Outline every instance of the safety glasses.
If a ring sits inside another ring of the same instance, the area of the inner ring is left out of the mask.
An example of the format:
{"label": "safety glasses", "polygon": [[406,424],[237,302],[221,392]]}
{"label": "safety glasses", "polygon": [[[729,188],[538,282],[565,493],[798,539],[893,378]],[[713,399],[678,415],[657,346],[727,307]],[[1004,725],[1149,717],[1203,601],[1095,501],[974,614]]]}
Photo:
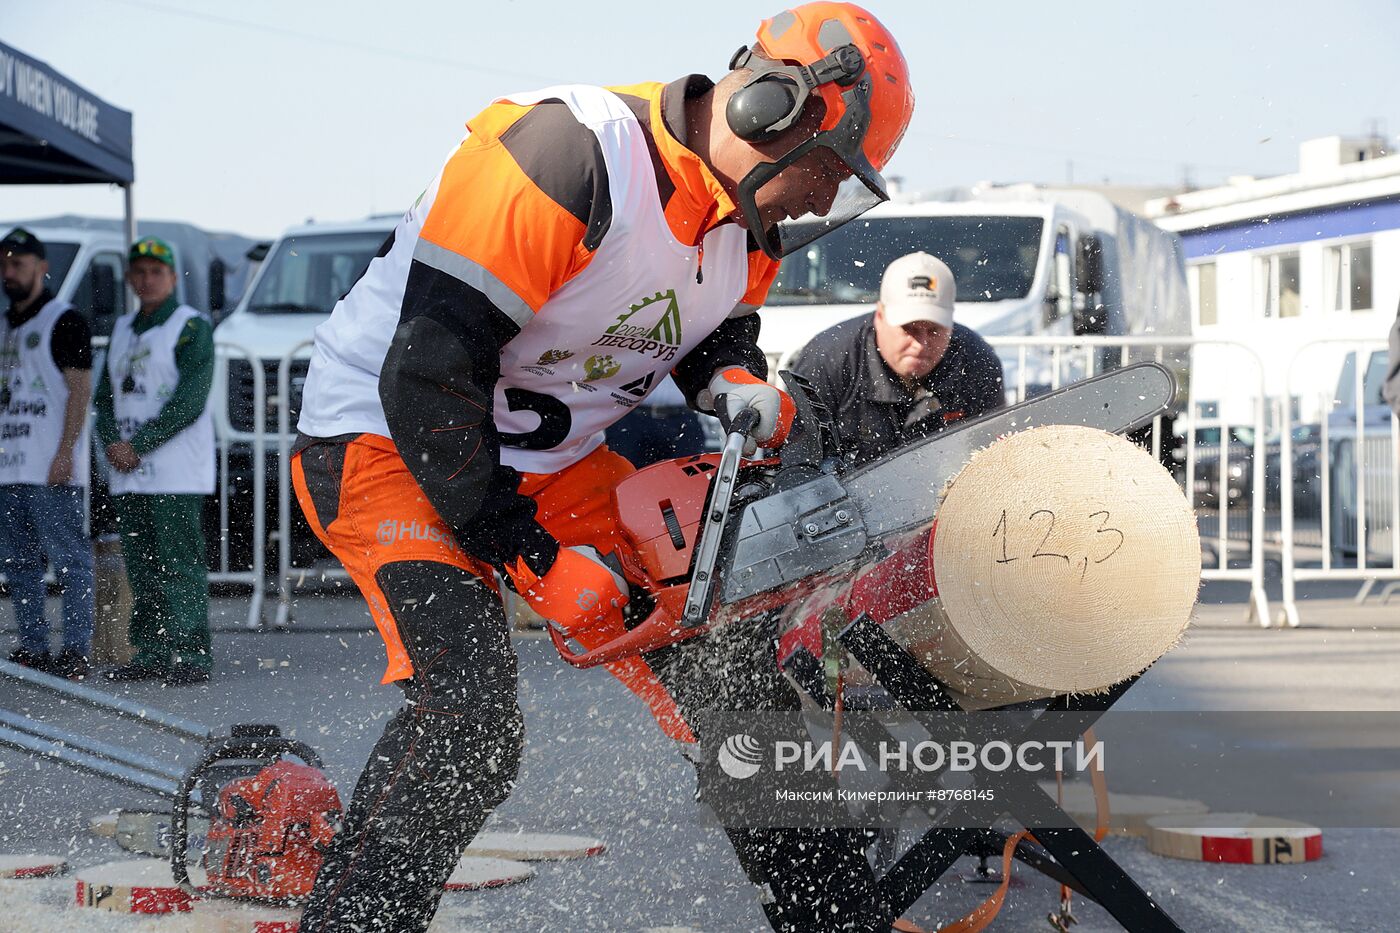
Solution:
{"label": "safety glasses", "polygon": [[168,264],[173,264],[173,253],[171,249],[162,243],[151,240],[141,240],[132,247],[131,254],[131,259],[142,258],[153,258]]}

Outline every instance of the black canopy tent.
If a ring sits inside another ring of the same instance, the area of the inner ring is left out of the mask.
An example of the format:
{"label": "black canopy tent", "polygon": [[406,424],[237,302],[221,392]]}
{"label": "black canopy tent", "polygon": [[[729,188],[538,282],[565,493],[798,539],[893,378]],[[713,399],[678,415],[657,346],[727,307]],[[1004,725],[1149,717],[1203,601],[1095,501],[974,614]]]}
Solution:
{"label": "black canopy tent", "polygon": [[44,63],[0,42],[0,184],[56,184],[107,183],[121,186],[124,193],[125,232],[128,243],[135,241],[135,222],[133,198],[132,113],[113,107]]}

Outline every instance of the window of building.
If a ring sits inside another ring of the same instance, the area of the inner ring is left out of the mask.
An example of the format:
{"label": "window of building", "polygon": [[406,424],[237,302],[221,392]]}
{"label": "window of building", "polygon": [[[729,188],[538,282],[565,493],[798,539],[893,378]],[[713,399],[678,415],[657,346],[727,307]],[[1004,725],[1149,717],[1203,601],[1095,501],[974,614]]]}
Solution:
{"label": "window of building", "polygon": [[1299,316],[1301,309],[1299,278],[1299,255],[1297,250],[1258,257],[1256,261],[1256,292],[1260,296],[1263,316],[1267,318],[1286,318]]}
{"label": "window of building", "polygon": [[1336,245],[1325,250],[1325,284],[1329,309],[1335,311],[1368,311],[1372,309],[1372,248],[1369,242]]}
{"label": "window of building", "polygon": [[1217,297],[1217,268],[1214,261],[1193,265],[1190,283],[1194,293],[1193,297],[1199,325],[1206,326],[1218,324]]}

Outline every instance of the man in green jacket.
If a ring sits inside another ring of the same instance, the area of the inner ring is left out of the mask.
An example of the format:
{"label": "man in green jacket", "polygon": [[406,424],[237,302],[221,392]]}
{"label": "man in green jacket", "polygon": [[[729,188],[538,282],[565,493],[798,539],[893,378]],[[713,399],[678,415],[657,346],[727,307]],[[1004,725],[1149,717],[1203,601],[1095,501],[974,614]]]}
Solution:
{"label": "man in green jacket", "polygon": [[214,430],[208,407],[214,364],[212,326],[196,309],[180,304],[175,295],[177,276],[173,249],[157,237],[138,240],[130,251],[128,280],[140,300],[140,309],[116,321],[96,393],[96,428],[112,470],[110,482],[134,604],[128,633],[137,653],[131,663],[108,672],[110,681],[161,679],[172,687],[208,681],[211,665],[205,549],[201,525],[202,499],[214,489]]}

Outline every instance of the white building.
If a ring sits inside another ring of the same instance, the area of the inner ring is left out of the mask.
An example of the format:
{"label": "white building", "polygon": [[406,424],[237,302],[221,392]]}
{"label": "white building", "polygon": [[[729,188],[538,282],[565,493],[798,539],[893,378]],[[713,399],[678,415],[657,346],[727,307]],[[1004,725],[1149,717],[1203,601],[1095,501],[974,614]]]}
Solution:
{"label": "white building", "polygon": [[[1234,178],[1225,186],[1150,200],[1146,206],[1148,217],[1182,236],[1197,337],[1238,341],[1252,347],[1264,361],[1268,396],[1292,398],[1296,417],[1310,422],[1319,418],[1346,364],[1349,347],[1324,345],[1300,351],[1307,343],[1330,338],[1385,339],[1400,304],[1400,155],[1387,154],[1382,140],[1329,137],[1302,143],[1298,173],[1268,178]],[[1199,353],[1192,377],[1199,414],[1218,413],[1232,422],[1250,421],[1255,391],[1249,366],[1224,350]],[[1369,403],[1372,378],[1384,365],[1383,351],[1370,359],[1363,353]]]}

